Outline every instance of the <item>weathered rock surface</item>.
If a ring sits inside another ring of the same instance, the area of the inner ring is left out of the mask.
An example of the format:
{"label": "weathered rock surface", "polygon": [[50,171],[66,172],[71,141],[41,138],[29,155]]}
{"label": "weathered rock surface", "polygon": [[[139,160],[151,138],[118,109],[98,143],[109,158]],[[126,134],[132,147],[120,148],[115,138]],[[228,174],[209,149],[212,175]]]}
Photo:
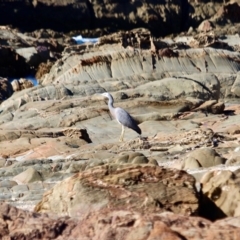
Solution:
{"label": "weathered rock surface", "polygon": [[202,190],[204,194],[210,198],[227,216],[240,216],[240,212],[239,199],[240,198],[239,191],[239,183],[238,185],[240,173],[239,170],[237,170],[233,172],[231,171],[217,170],[215,171],[211,171],[207,173],[202,177],[201,182],[203,186]]}
{"label": "weathered rock surface", "polygon": [[240,232],[239,223],[239,218],[229,218],[213,223],[205,219],[198,217],[189,217],[168,212],[158,213],[147,213],[143,214],[139,212],[120,210],[114,211],[107,209],[86,215],[79,219],[71,219],[68,217],[62,217],[58,218],[44,214],[34,213],[18,209],[6,204],[0,204],[0,222],[1,220],[0,234],[1,238],[6,239],[55,239],[97,239],[108,240],[112,239],[121,240],[132,240],[145,239],[149,240],[159,238],[169,240],[177,240],[184,239],[188,240],[215,239],[238,240]]}
{"label": "weathered rock surface", "polygon": [[161,212],[166,210],[187,215],[195,215],[198,210],[198,203],[197,192],[195,188],[195,181],[193,177],[182,171],[176,170],[166,169],[159,167],[148,165],[121,165],[111,164],[97,167],[87,170],[61,182],[48,192],[45,193],[43,199],[35,206],[35,211],[40,212],[50,212],[63,215],[77,216],[105,208],[114,209],[123,209],[137,211],[145,213],[154,213]]}
{"label": "weathered rock surface", "polygon": [[20,184],[24,184],[37,181],[41,181],[43,180],[41,176],[38,171],[37,171],[33,168],[31,167],[29,168],[25,171],[14,177],[13,179]]}
{"label": "weathered rock surface", "polygon": [[29,80],[22,78],[18,80],[16,80],[16,79],[11,82],[13,90],[14,91],[20,91],[24,89],[33,87],[34,86],[32,82]]}

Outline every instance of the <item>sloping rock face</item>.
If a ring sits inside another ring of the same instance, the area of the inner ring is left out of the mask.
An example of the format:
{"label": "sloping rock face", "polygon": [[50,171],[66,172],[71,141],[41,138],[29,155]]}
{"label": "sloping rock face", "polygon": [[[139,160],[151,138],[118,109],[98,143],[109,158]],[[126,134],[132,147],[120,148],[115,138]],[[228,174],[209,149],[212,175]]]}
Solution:
{"label": "sloping rock face", "polygon": [[44,214],[34,213],[22,210],[6,204],[0,204],[0,219],[1,223],[0,230],[0,237],[3,239],[24,239],[28,240],[33,239],[54,239],[58,240],[71,239],[81,240],[83,239],[90,240],[95,239],[110,240],[114,239],[119,240],[136,240],[143,239],[150,240],[154,239],[175,240],[187,239],[185,240],[215,239],[238,240],[240,232],[239,225],[239,218],[229,218],[213,223],[205,219],[198,217],[189,217],[168,212],[160,213],[148,213],[144,214],[137,212],[122,210],[113,211],[108,209],[104,209],[95,213],[91,213],[80,219],[71,219],[67,217],[58,218]]}
{"label": "sloping rock face", "polygon": [[166,169],[159,167],[148,165],[143,165],[135,166],[134,164],[128,165],[117,165],[111,164],[93,168],[85,171],[65,180],[46,193],[40,203],[35,206],[35,211],[40,212],[52,212],[58,214],[68,215],[76,217],[94,211],[105,208],[113,209],[125,209],[147,213],[152,213],[161,212],[166,210],[187,215],[193,215],[197,213],[198,209],[198,203],[197,192],[195,188],[195,181],[193,177],[182,171],[176,170]]}
{"label": "sloping rock face", "polygon": [[[209,47],[190,49],[191,42],[181,39],[176,39],[176,43],[162,40],[154,41],[151,37],[149,31],[142,29],[138,29],[126,34],[121,32],[105,37],[100,38],[99,45],[89,46],[78,46],[70,47],[65,49],[63,58],[59,60],[54,64],[49,73],[42,77],[40,81],[44,86],[50,83],[56,85],[60,83],[70,89],[73,94],[86,96],[105,91],[123,91],[129,97],[143,96],[148,98],[152,97],[159,100],[169,100],[178,98],[191,97],[207,100],[212,99],[218,100],[221,94],[225,97],[234,96],[238,96],[238,72],[240,68],[239,60],[239,53],[223,49],[217,49]],[[230,75],[233,79],[233,87],[229,81]],[[184,47],[177,41],[182,41],[186,44]]]}

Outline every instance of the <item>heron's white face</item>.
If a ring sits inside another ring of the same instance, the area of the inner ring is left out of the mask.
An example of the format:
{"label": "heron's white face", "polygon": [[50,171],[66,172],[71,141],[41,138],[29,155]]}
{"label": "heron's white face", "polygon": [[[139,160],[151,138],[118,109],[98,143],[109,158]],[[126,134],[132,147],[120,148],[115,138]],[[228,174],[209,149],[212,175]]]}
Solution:
{"label": "heron's white face", "polygon": [[106,93],[102,93],[101,95],[106,97],[109,98],[109,93],[105,92]]}

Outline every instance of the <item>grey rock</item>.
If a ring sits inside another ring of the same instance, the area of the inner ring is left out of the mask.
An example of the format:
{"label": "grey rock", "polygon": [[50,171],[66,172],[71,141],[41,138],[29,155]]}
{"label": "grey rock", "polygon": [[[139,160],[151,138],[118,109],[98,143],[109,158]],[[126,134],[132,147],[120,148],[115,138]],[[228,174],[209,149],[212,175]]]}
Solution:
{"label": "grey rock", "polygon": [[12,187],[17,185],[16,181],[6,180],[4,180],[0,182],[0,187],[3,187],[12,188]]}
{"label": "grey rock", "polygon": [[208,148],[199,148],[201,149],[197,149],[188,154],[188,155],[184,160],[184,164],[183,168],[186,169],[194,169],[202,167],[205,168],[215,166],[220,164],[224,164],[226,161],[226,159],[225,159],[218,154],[214,149]]}
{"label": "grey rock", "polygon": [[33,168],[31,167],[29,168],[25,171],[14,177],[14,180],[20,183],[26,183],[24,184],[37,181],[42,181],[42,178],[38,171],[37,171]]}
{"label": "grey rock", "polygon": [[27,192],[29,189],[27,185],[17,185],[13,187],[10,189],[14,192],[22,192],[20,193],[24,192]]}

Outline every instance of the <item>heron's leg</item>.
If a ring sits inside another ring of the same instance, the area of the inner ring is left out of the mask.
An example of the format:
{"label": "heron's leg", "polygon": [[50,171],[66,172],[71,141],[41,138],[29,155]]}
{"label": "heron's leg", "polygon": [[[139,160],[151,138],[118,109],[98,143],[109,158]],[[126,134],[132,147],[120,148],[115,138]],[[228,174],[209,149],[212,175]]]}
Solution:
{"label": "heron's leg", "polygon": [[123,125],[122,126],[122,130],[119,141],[121,142],[125,141],[124,140],[123,141],[125,129]]}

